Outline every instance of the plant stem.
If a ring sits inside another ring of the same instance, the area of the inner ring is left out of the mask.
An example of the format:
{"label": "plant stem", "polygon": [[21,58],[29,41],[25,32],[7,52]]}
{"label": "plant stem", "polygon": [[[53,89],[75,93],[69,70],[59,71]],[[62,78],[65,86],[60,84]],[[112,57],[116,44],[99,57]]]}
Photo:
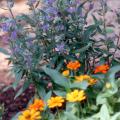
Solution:
{"label": "plant stem", "polygon": [[61,120],[61,118],[59,112],[58,107],[56,107],[58,116],[58,119]]}

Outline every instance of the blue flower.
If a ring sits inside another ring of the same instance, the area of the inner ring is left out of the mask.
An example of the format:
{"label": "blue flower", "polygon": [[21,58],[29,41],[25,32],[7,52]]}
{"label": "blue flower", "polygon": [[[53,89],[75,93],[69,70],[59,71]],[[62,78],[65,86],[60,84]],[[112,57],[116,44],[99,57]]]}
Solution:
{"label": "blue flower", "polygon": [[16,40],[17,38],[17,32],[15,30],[11,33],[11,37],[10,37],[12,40]]}
{"label": "blue flower", "polygon": [[89,6],[89,10],[92,10],[94,7],[94,3],[90,3]]}
{"label": "blue flower", "polygon": [[58,12],[56,8],[54,7],[49,7],[47,8],[46,8],[45,12],[48,14],[52,14],[57,15]]}
{"label": "blue flower", "polygon": [[49,29],[50,25],[48,24],[44,24],[42,27],[43,30],[46,31]]}
{"label": "blue flower", "polygon": [[11,53],[15,55],[15,54],[19,54],[21,50],[20,46],[18,46],[17,44],[11,48]]}
{"label": "blue flower", "polygon": [[13,20],[9,20],[1,24],[2,30],[5,32],[7,32],[11,29],[9,28],[14,28],[15,26],[15,22]]}
{"label": "blue flower", "polygon": [[5,32],[9,31],[9,27],[6,23],[2,23],[4,24],[1,24],[2,30]]}
{"label": "blue flower", "polygon": [[65,45],[62,41],[62,43],[56,45],[55,51],[60,53],[64,53],[65,51]]}
{"label": "blue flower", "polygon": [[74,13],[76,10],[76,8],[71,6],[66,10],[70,13]]}

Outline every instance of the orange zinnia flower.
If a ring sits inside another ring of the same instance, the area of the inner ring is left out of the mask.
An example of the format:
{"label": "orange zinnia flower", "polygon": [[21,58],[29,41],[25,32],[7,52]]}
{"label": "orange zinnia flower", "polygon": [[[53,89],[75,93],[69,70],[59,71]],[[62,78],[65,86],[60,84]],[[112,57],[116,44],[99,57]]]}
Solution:
{"label": "orange zinnia flower", "polygon": [[85,80],[87,81],[89,85],[93,85],[97,83],[97,80],[88,75],[81,75],[79,76],[75,76],[75,82],[81,82]]}
{"label": "orange zinnia flower", "polygon": [[35,99],[34,103],[30,105],[29,106],[28,108],[30,109],[43,111],[44,107],[45,104],[44,104],[43,100],[39,99]]}
{"label": "orange zinnia flower", "polygon": [[67,68],[71,70],[77,70],[81,65],[79,61],[71,61],[67,64]]}
{"label": "orange zinnia flower", "polygon": [[108,71],[110,67],[106,64],[102,64],[104,65],[97,66],[94,71],[94,73],[103,73],[104,74],[108,72],[106,71]]}

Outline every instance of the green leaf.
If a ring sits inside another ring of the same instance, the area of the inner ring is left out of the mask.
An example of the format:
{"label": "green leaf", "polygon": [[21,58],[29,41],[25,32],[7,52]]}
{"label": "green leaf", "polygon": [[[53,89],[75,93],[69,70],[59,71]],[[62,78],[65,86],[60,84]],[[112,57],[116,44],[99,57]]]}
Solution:
{"label": "green leaf", "polygon": [[20,112],[18,112],[14,117],[13,116],[11,120],[18,120],[18,116],[22,113]]}
{"label": "green leaf", "polygon": [[[49,91],[44,97],[44,99],[43,99],[45,102],[47,104],[48,98],[49,100],[52,95],[52,91]],[[47,109],[47,105],[46,105],[44,109],[46,110]]]}
{"label": "green leaf", "polygon": [[106,75],[105,78],[111,83],[112,89],[109,89],[109,93],[113,94],[117,93],[118,89],[118,87],[115,81],[116,81],[115,78],[115,74],[120,71],[120,65],[116,66],[115,66],[110,69]]}
{"label": "green leaf", "polygon": [[16,68],[14,69],[15,73],[15,80],[16,80],[12,85],[14,89],[16,89],[19,83],[23,76],[23,71],[20,71],[20,70]]}
{"label": "green leaf", "polygon": [[28,79],[27,82],[26,80],[23,86],[22,86],[16,94],[14,98],[15,99],[19,96],[28,88],[31,83]]}
{"label": "green leaf", "polygon": [[70,88],[69,81],[64,77],[57,71],[46,67],[45,65],[43,68],[44,72],[52,78],[55,83],[63,87],[67,90],[71,89]]}
{"label": "green leaf", "polygon": [[2,89],[2,92],[4,92],[8,90],[8,89],[14,87],[11,85],[8,86]]}
{"label": "green leaf", "polygon": [[46,94],[45,88],[38,84],[34,85],[36,86],[37,90],[38,93],[41,98],[44,99],[44,98]]}
{"label": "green leaf", "polygon": [[74,115],[68,112],[64,112],[65,116],[69,119],[67,120],[81,120],[78,118]]}
{"label": "green leaf", "polygon": [[0,48],[0,52],[6,55],[10,55],[10,54],[6,49],[2,48]]}
{"label": "green leaf", "polygon": [[106,32],[109,33],[113,33],[114,32],[113,28],[109,27],[110,28],[106,28]]}
{"label": "green leaf", "polygon": [[107,104],[103,104],[100,110],[100,120],[110,120],[110,117],[108,109],[106,105]]}
{"label": "green leaf", "polygon": [[118,113],[114,114],[114,116],[112,116],[110,120],[120,120],[120,112],[116,112]]}
{"label": "green leaf", "polygon": [[66,97],[64,96],[66,96],[66,92],[58,90],[55,90],[52,92],[58,96]]}
{"label": "green leaf", "polygon": [[67,102],[66,105],[66,112],[68,112],[74,114],[74,115],[79,111],[77,106],[79,105],[76,103]]}
{"label": "green leaf", "polygon": [[49,100],[52,94],[52,91],[50,91],[45,95],[44,100],[47,104],[48,98]]}
{"label": "green leaf", "polygon": [[80,82],[72,83],[70,86],[70,88],[74,88],[83,89],[83,90],[87,89],[88,85],[88,82],[86,81],[82,81],[84,82]]}
{"label": "green leaf", "polygon": [[79,53],[84,52],[89,49],[90,46],[91,48],[91,43],[87,43],[89,44],[87,45],[86,46],[74,51],[73,53]]}

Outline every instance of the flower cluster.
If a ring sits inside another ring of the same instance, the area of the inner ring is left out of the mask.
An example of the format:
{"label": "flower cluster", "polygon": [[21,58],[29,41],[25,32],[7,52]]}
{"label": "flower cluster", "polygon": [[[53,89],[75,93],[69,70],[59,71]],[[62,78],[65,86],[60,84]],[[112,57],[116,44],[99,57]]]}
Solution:
{"label": "flower cluster", "polygon": [[34,103],[29,105],[29,109],[37,110],[42,111],[44,110],[44,104],[43,100],[35,99]]}
{"label": "flower cluster", "polygon": [[41,118],[40,112],[39,111],[31,110],[26,110],[22,112],[22,113],[18,118],[18,120],[40,120]]}
{"label": "flower cluster", "polygon": [[76,69],[80,68],[81,65],[79,61],[71,61],[67,64],[67,68],[71,70],[78,70]]}
{"label": "flower cluster", "polygon": [[22,112],[22,113],[18,118],[18,120],[40,120],[42,118],[41,115],[41,111],[45,110],[44,109],[45,104],[44,104],[43,100],[39,99],[35,99],[33,104],[30,104],[26,110]]}
{"label": "flower cluster", "polygon": [[48,100],[48,104],[49,108],[61,107],[64,102],[64,99],[60,96],[56,96],[58,97],[52,97]]}
{"label": "flower cluster", "polygon": [[62,72],[62,75],[66,77],[69,76],[70,72],[69,70],[66,70]]}
{"label": "flower cluster", "polygon": [[97,80],[88,75],[81,75],[79,76],[75,76],[75,82],[78,82],[87,81],[89,85],[93,85],[96,84]]}
{"label": "flower cluster", "polygon": [[[86,96],[84,91],[83,90],[79,90],[75,89],[74,91],[66,94],[66,98],[67,99],[64,98],[60,96],[51,97],[49,100],[48,98],[47,105],[50,109],[61,107],[62,107],[65,102],[65,100],[66,100],[69,102],[80,102],[86,99]],[[41,113],[44,109],[45,103],[44,104],[43,100],[39,99],[35,99],[33,104],[30,104],[27,109],[22,112],[18,117],[18,120],[39,120],[43,117],[41,117]]]}
{"label": "flower cluster", "polygon": [[67,98],[66,99],[70,102],[80,102],[86,99],[86,96],[84,91],[82,90],[76,90],[78,89],[74,90],[73,92],[67,94]]}
{"label": "flower cluster", "polygon": [[94,71],[94,73],[103,73],[103,74],[107,73],[110,67],[108,66],[110,65],[104,64],[103,65],[97,66]]}
{"label": "flower cluster", "polygon": [[[76,76],[72,76],[75,80],[73,81],[78,82],[80,82],[87,81],[89,85],[93,85],[97,83],[97,80],[88,75],[74,75]],[[65,77],[69,77],[70,75],[70,71],[71,70],[73,70],[75,70],[73,72],[78,69],[81,65],[78,61],[70,61],[67,65],[67,67],[69,70],[64,70],[62,73],[63,76]]]}

